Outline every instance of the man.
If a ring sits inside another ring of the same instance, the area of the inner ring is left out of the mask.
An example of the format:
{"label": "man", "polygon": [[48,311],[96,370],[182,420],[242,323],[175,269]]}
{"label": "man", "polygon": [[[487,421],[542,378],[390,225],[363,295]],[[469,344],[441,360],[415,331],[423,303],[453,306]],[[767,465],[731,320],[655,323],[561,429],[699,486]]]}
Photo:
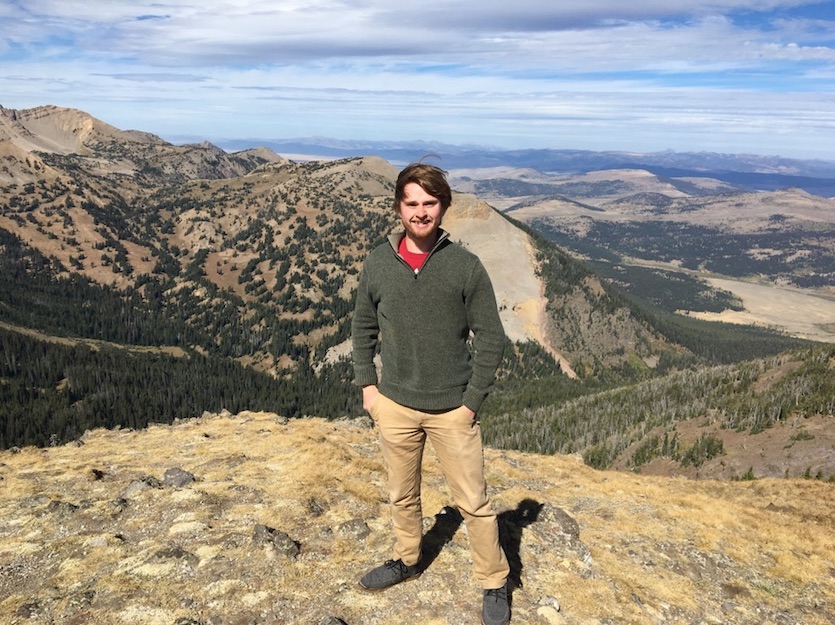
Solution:
{"label": "man", "polygon": [[[405,231],[394,234],[368,255],[360,278],[352,326],[353,359],[356,384],[362,387],[363,405],[376,423],[383,456],[387,466],[395,542],[392,559],[367,573],[359,582],[365,590],[379,590],[419,576],[422,532],[421,464],[426,437],[432,442],[457,507],[467,526],[475,574],[483,589],[482,622],[486,625],[506,625],[510,617],[507,592],[508,562],[499,542],[498,523],[486,493],[481,436],[477,413],[495,379],[505,340],[490,279],[478,257],[452,241],[440,225],[453,197],[443,169],[417,162],[399,173],[393,203]],[[379,340],[381,351],[382,369],[379,381],[373,360]],[[472,351],[467,345],[472,332]]]}

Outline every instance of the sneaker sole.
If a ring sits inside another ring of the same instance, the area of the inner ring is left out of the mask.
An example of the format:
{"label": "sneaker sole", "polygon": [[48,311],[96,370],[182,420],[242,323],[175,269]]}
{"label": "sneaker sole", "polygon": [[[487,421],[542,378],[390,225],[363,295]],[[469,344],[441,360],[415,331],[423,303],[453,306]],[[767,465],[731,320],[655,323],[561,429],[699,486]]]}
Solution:
{"label": "sneaker sole", "polygon": [[400,584],[410,581],[418,579],[422,573],[418,573],[414,575],[406,578],[405,578],[399,582],[386,586],[378,588],[370,588],[363,585],[361,581],[357,582],[359,589],[365,592],[374,593],[379,592]]}

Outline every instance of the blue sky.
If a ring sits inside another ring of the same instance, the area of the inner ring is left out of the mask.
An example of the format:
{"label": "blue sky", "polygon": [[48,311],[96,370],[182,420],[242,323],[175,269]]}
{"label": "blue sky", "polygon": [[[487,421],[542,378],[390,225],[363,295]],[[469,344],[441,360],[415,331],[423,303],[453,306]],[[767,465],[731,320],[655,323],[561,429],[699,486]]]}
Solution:
{"label": "blue sky", "polygon": [[148,131],[174,142],[237,139],[267,140],[319,136],[346,140],[429,141],[514,148],[551,148],[650,152],[663,150],[766,154],[835,160],[835,3],[804,0],[497,0],[195,0],[191,2],[132,0],[0,0],[0,106],[21,109],[47,104],[79,108],[118,128]]}

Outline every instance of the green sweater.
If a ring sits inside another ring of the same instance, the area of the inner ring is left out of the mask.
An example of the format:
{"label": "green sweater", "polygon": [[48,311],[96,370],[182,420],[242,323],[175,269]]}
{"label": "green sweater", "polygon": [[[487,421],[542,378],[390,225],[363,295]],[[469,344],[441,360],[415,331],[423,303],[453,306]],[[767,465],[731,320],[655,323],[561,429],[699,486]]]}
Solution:
{"label": "green sweater", "polygon": [[[382,394],[400,404],[420,410],[447,410],[465,405],[477,413],[493,384],[503,353],[505,337],[489,276],[478,258],[466,249],[450,240],[447,232],[441,230],[441,237],[418,273],[413,271],[396,251],[403,234],[395,234],[368,255],[360,278],[352,326],[352,340],[355,383],[360,386],[376,384]],[[373,360],[379,340],[381,349],[382,372],[379,382]],[[473,337],[472,351],[467,343],[471,332]]]}

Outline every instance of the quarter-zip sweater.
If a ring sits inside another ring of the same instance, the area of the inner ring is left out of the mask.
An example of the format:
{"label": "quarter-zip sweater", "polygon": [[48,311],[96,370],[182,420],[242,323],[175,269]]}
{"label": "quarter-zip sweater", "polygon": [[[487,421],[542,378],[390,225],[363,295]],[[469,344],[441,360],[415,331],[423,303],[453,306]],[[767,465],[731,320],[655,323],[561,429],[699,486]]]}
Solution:
{"label": "quarter-zip sweater", "polygon": [[[404,233],[391,234],[387,240],[368,254],[360,277],[352,323],[352,352],[355,383],[359,386],[376,384],[383,395],[403,405],[420,410],[448,410],[465,405],[477,413],[493,384],[503,353],[505,337],[489,276],[477,256],[450,240],[448,232],[440,230],[439,240],[419,270],[414,271],[396,251]],[[373,359],[379,342],[382,367],[379,379]],[[467,344],[472,332],[472,345]]]}

